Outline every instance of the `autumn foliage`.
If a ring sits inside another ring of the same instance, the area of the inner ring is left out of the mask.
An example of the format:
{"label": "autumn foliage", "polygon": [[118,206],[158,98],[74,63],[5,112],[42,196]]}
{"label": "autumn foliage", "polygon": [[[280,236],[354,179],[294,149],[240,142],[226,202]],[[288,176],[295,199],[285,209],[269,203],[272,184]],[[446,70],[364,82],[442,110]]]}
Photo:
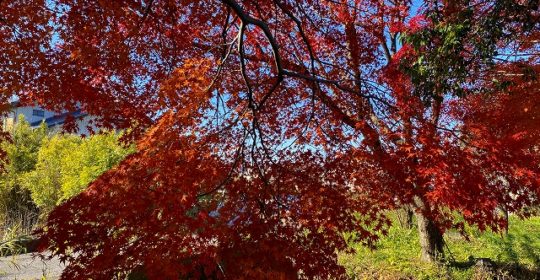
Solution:
{"label": "autumn foliage", "polygon": [[0,1],[0,78],[4,101],[15,92],[23,102],[36,102],[50,109],[72,109],[78,106],[97,117],[96,125],[129,130],[128,138],[138,143],[138,151],[92,183],[88,190],[54,210],[41,234],[44,247],[54,248],[53,254],[70,261],[63,279],[107,279],[130,270],[143,271],[150,279],[204,278],[285,279],[343,277],[344,269],[337,264],[337,252],[347,250],[346,232],[354,232],[353,239],[371,245],[389,224],[384,211],[410,205],[418,217],[424,259],[433,261],[441,251],[442,234],[449,228],[464,226],[454,221],[456,214],[480,228],[505,229],[506,221],[495,211],[500,208],[516,212],[526,206],[537,204],[540,194],[539,10],[535,1],[425,1],[421,3],[406,1],[233,1],[117,1]]}

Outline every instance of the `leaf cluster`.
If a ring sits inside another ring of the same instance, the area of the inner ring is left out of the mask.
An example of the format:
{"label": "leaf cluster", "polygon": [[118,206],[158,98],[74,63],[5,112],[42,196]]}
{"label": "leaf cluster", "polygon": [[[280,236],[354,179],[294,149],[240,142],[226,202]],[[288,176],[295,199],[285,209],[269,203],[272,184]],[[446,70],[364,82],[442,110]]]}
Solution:
{"label": "leaf cluster", "polygon": [[[506,58],[500,53],[509,51],[509,48],[519,45],[521,40],[539,28],[539,24],[534,15],[538,7],[533,1],[523,3],[509,0],[498,0],[493,2],[461,1],[454,1],[442,4],[437,1],[426,1],[423,15],[428,23],[427,27],[404,32],[402,39],[403,44],[412,46],[415,54],[403,61],[402,70],[410,76],[416,94],[420,96],[424,102],[429,104],[433,98],[440,98],[445,95],[460,97],[473,93],[480,93],[488,90],[478,82],[478,73],[492,72],[497,62]],[[507,89],[509,81],[506,81],[495,90]]]}

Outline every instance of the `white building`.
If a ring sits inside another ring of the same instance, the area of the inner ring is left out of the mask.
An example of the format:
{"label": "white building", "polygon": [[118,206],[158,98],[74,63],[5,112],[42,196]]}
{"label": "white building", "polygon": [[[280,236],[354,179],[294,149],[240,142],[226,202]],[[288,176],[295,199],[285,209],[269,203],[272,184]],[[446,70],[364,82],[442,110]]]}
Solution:
{"label": "white building", "polygon": [[89,127],[92,127],[96,131],[95,127],[89,122],[94,118],[81,110],[69,112],[58,113],[46,110],[38,106],[25,106],[17,101],[11,103],[12,107],[11,111],[3,120],[3,126],[4,130],[12,126],[17,122],[21,115],[24,116],[25,120],[30,123],[30,127],[38,127],[44,122],[51,130],[61,130],[65,121],[68,116],[75,118],[78,129],[78,134],[83,135],[90,135]]}

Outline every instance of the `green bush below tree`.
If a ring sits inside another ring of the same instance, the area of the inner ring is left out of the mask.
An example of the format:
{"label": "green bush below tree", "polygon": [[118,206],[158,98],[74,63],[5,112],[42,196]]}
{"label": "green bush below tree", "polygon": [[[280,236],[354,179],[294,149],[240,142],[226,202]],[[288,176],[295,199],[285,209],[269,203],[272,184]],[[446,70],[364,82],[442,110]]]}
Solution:
{"label": "green bush below tree", "polygon": [[54,133],[50,132],[44,124],[36,128],[31,128],[23,116],[19,116],[18,122],[8,129],[10,139],[0,142],[0,146],[6,153],[6,157],[2,159],[5,170],[0,176],[0,230],[4,232],[17,227],[23,233],[29,233],[40,217],[44,218],[55,206],[83,191],[91,182],[104,172],[112,168],[130,153],[134,151],[134,146],[127,147],[119,141],[121,134],[113,132],[105,132],[84,138],[76,135]]}

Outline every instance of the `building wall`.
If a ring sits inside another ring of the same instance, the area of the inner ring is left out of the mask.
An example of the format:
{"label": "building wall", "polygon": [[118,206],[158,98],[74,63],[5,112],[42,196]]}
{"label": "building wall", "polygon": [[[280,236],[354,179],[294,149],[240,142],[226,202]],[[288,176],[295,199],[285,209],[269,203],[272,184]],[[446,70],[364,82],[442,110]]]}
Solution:
{"label": "building wall", "polygon": [[[4,127],[12,125],[17,122],[20,115],[23,115],[27,122],[31,123],[43,120],[47,118],[51,117],[55,115],[55,113],[50,111],[45,110],[39,107],[23,106],[25,107],[15,107],[8,115],[4,120]],[[38,111],[44,114],[38,114],[34,111]]]}
{"label": "building wall", "polygon": [[[26,121],[30,123],[40,122],[59,114],[54,112],[45,110],[37,106],[23,106],[21,107],[14,107],[12,111],[2,120],[3,129],[6,130],[13,126],[19,119],[22,114]],[[89,132],[88,126],[92,127],[94,132],[97,132],[99,129],[95,125],[91,125],[90,122],[94,117],[88,115],[79,118],[78,117],[76,121],[79,135],[90,135],[90,130]],[[50,129],[59,133],[62,129],[62,123],[49,126],[49,130]]]}

